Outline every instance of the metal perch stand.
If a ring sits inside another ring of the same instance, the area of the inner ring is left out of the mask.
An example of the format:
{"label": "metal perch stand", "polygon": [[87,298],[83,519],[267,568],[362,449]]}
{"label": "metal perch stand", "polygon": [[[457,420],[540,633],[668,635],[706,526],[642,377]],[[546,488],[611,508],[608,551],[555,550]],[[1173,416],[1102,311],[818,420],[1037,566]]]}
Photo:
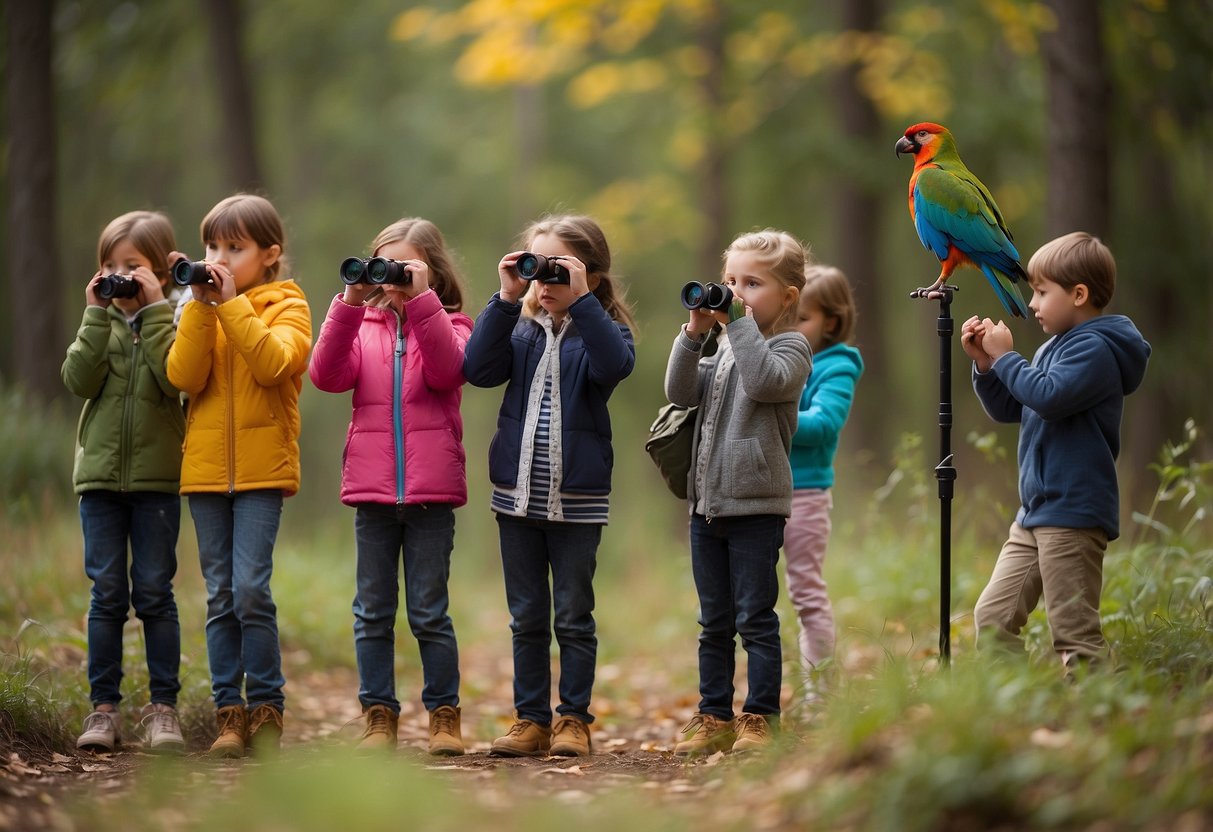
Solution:
{"label": "metal perch stand", "polygon": [[940,429],[940,462],[934,469],[940,503],[940,582],[939,643],[941,660],[945,666],[950,665],[950,590],[951,568],[951,506],[957,474],[951,449],[951,430],[953,422],[951,340],[954,330],[954,324],[950,308],[954,294],[959,287],[945,284],[937,288],[912,292],[911,297],[926,299],[939,299],[940,307],[936,329],[940,340],[939,361],[940,371],[938,424]]}

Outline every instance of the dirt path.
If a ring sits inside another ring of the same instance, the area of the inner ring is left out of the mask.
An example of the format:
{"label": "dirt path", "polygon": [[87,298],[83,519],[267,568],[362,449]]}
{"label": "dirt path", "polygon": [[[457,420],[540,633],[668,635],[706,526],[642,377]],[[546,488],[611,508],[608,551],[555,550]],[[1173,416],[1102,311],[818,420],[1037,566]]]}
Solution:
{"label": "dirt path", "polygon": [[[565,803],[587,800],[596,792],[621,786],[653,790],[676,801],[712,787],[713,769],[726,759],[720,754],[688,763],[671,753],[680,724],[673,714],[687,710],[685,700],[657,702],[655,693],[627,709],[604,701],[607,710],[627,710],[597,724],[593,733],[594,752],[590,758],[490,758],[490,737],[506,732],[511,711],[509,677],[495,672],[474,682],[479,691],[470,720],[465,716],[464,737],[469,753],[457,758],[434,758],[425,753],[427,734],[425,714],[418,701],[402,702],[397,758],[448,777],[453,788],[472,794],[478,803],[493,808],[506,808],[522,796],[550,795]],[[0,764],[0,830],[68,828],[62,808],[65,802],[83,796],[102,800],[117,799],[128,793],[154,758],[132,743],[111,754],[46,752],[9,741]],[[326,758],[332,749],[354,745],[363,726],[355,696],[358,675],[348,668],[319,671],[296,668],[288,673],[289,685],[283,753],[298,761]],[[213,762],[204,755],[209,739],[202,730],[189,731],[186,760],[198,767],[193,775],[219,787],[238,781],[245,766],[263,764],[257,761]]]}

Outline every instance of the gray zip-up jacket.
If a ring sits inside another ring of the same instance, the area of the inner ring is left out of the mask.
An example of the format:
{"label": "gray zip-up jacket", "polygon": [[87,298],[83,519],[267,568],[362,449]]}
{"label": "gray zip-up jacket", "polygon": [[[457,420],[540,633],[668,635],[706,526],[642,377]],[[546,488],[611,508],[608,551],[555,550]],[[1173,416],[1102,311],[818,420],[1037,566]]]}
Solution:
{"label": "gray zip-up jacket", "polygon": [[770,514],[790,516],[793,483],[788,456],[792,436],[796,431],[798,401],[812,367],[811,349],[800,332],[786,332],[765,338],[752,318],[744,317],[728,324],[718,352],[708,358],[699,358],[703,344],[687,336],[685,326],[674,341],[665,378],[665,392],[670,402],[684,406],[698,406],[688,485],[689,511],[708,517]]}

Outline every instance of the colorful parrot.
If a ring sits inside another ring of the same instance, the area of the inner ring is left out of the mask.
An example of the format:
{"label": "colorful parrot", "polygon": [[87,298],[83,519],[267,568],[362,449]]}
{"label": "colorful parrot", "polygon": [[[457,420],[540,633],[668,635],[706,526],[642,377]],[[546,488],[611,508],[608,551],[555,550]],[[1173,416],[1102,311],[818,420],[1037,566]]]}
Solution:
{"label": "colorful parrot", "polygon": [[915,164],[909,183],[909,210],[921,243],[938,257],[943,267],[935,284],[912,293],[916,297],[926,297],[943,286],[957,267],[967,265],[980,269],[986,276],[1009,315],[1028,318],[1028,311],[1016,283],[1027,278],[1011,235],[990,192],[960,159],[952,134],[943,126],[927,122],[910,126],[896,144],[896,154],[913,153]]}

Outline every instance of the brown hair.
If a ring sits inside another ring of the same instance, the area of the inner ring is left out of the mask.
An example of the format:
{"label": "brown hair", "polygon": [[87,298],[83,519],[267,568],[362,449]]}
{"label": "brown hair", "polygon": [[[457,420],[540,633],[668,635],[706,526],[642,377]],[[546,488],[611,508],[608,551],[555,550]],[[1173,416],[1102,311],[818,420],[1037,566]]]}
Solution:
{"label": "brown hair", "polygon": [[[587,281],[597,276],[598,284],[592,291],[609,317],[635,331],[636,327],[631,307],[626,298],[626,293],[618,280],[610,273],[611,253],[602,229],[593,218],[582,215],[549,215],[541,218],[525,230],[519,239],[522,247],[529,247],[539,235],[552,234],[565,243],[586,266]],[[533,317],[540,310],[536,295],[529,290],[524,298],[524,313]]]}
{"label": "brown hair", "polygon": [[847,343],[852,336],[857,316],[855,301],[849,281],[842,271],[834,266],[811,264],[805,267],[805,285],[800,294],[801,310],[810,302],[820,308],[827,320],[833,319],[836,324],[821,333],[826,344]]}
{"label": "brown hair", "polygon": [[102,232],[99,238],[97,251],[98,265],[103,265],[117,245],[124,240],[129,240],[138,252],[149,260],[153,271],[163,284],[168,280],[169,274],[168,254],[176,249],[175,235],[170,222],[163,213],[149,211],[135,211],[121,215],[110,222]]}
{"label": "brown hair", "polygon": [[1100,239],[1086,232],[1072,232],[1048,242],[1035,252],[1029,261],[1027,269],[1030,281],[1047,279],[1069,291],[1081,283],[1088,288],[1090,302],[1095,309],[1102,310],[1109,304],[1114,293],[1116,280],[1116,265],[1113,255]]}
{"label": "brown hair", "polygon": [[265,198],[257,195],[240,193],[226,198],[214,206],[203,219],[201,225],[201,237],[204,245],[217,239],[248,239],[264,250],[276,245],[280,248],[279,258],[267,268],[266,282],[279,279],[280,270],[284,261],[285,237],[282,221],[274,206]]}
{"label": "brown hair", "polygon": [[377,235],[372,244],[372,256],[376,256],[383,246],[397,242],[404,242],[418,249],[430,270],[431,286],[447,311],[461,311],[464,303],[464,291],[462,279],[456,268],[440,231],[432,222],[421,218],[402,218],[385,228]]}
{"label": "brown hair", "polygon": [[[745,251],[758,253],[760,261],[781,284],[797,290],[797,299],[805,281],[805,268],[809,260],[809,251],[807,246],[786,232],[768,228],[763,230],[743,234],[735,239],[722,254],[722,260],[726,260],[731,253]],[[781,332],[793,328],[797,317],[798,304],[793,300],[772,324],[772,332]]]}

